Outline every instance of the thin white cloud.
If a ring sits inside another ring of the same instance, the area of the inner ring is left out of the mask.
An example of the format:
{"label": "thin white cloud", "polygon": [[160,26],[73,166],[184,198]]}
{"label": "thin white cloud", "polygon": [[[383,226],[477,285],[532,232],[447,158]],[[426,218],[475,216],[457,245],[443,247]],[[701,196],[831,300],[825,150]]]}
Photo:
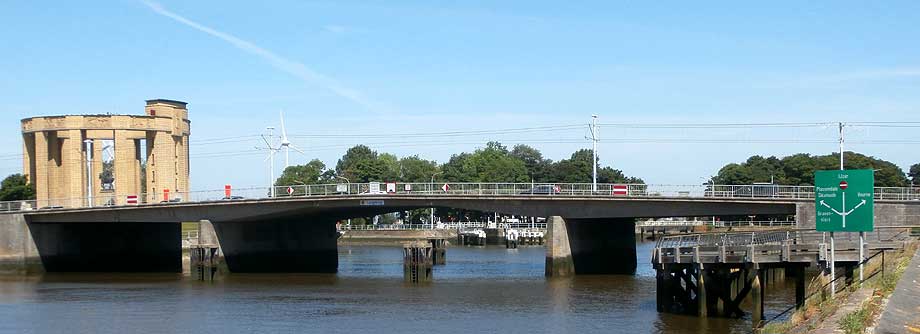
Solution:
{"label": "thin white cloud", "polygon": [[852,82],[873,81],[896,80],[920,78],[920,67],[900,67],[896,68],[887,68],[857,71],[842,72],[822,75],[808,76],[801,80],[803,83],[820,85],[821,84],[839,84]]}
{"label": "thin white cloud", "polygon": [[299,62],[288,59],[255,44],[232,35],[201,24],[168,10],[158,3],[147,0],[141,0],[145,5],[158,14],[222,40],[239,49],[262,58],[277,69],[297,77],[309,83],[318,84],[328,89],[337,95],[360,105],[370,111],[380,113],[382,109],[380,105],[364,96],[358,91],[342,85],[332,78],[317,72]]}
{"label": "thin white cloud", "polygon": [[341,34],[347,32],[347,28],[343,26],[337,25],[327,25],[323,27],[325,31],[336,34]]}

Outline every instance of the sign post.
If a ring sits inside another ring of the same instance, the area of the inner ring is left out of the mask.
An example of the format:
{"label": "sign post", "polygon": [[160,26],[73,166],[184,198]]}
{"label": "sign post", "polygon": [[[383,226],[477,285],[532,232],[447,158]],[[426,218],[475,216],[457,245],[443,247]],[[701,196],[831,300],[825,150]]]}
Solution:
{"label": "sign post", "polygon": [[873,230],[874,216],[874,170],[840,170],[838,171],[816,171],[815,176],[815,190],[816,230],[831,233],[831,251],[830,260],[832,296],[835,292],[835,262],[834,232],[860,232],[860,282],[862,278],[864,255],[864,232]]}

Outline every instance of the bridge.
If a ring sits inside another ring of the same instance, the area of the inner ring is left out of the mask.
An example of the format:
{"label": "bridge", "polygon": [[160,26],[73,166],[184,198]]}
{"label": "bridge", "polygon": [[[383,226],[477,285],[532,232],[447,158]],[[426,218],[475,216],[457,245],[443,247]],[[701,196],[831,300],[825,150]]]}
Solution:
{"label": "bridge", "polygon": [[[587,184],[477,183],[364,183],[360,184],[299,185],[276,188],[275,194],[285,194],[271,198],[269,188],[247,188],[228,192],[221,190],[172,194],[162,202],[90,207],[88,199],[65,199],[45,202],[12,202],[0,203],[6,214],[0,215],[0,233],[7,242],[0,242],[1,267],[29,267],[47,271],[180,271],[180,221],[206,221],[225,256],[229,269],[234,272],[335,272],[338,266],[335,223],[341,220],[420,208],[452,208],[547,218],[547,275],[633,273],[636,267],[634,232],[636,218],[768,215],[795,215],[797,227],[814,228],[814,189],[806,186],[716,185],[689,186],[600,184],[596,192]],[[877,225],[911,225],[920,217],[920,188],[876,188]]]}

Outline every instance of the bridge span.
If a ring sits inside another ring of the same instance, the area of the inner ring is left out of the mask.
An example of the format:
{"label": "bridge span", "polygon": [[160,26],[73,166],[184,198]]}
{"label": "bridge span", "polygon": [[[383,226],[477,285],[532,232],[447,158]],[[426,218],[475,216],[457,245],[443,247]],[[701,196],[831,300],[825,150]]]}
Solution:
{"label": "bridge span", "polygon": [[[627,185],[625,194],[618,185],[603,185],[597,193],[590,191],[590,184],[561,184],[545,185],[521,184],[398,184],[395,191],[372,191],[376,186],[367,184],[284,187],[289,196],[270,198],[204,198],[193,201],[95,207],[73,207],[27,210],[28,205],[0,216],[0,235],[10,240],[0,246],[0,267],[31,267],[47,271],[181,271],[180,223],[184,221],[208,221],[225,256],[229,269],[234,272],[335,272],[338,267],[335,223],[341,220],[420,208],[452,208],[517,215],[548,217],[546,274],[551,275],[633,273],[636,267],[634,232],[636,218],[762,215],[795,215],[798,227],[814,227],[813,190],[809,187],[775,187],[764,193],[750,186],[705,186],[701,192],[693,190],[657,191],[646,185]],[[910,197],[913,190],[883,190],[876,195],[877,224],[906,225],[920,215],[920,202]],[[254,193],[268,194],[268,188],[256,189]]]}

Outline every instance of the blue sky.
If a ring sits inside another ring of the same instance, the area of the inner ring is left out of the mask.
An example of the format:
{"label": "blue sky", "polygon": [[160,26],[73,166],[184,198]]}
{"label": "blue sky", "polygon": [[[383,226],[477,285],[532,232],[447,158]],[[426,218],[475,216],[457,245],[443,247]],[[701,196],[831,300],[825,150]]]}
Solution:
{"label": "blue sky", "polygon": [[[602,123],[920,121],[920,2],[772,2],[764,4],[664,2],[634,4],[605,1],[570,2],[504,1],[431,2],[427,1],[153,1],[106,1],[38,3],[23,1],[0,1],[0,100],[0,127],[6,129],[0,139],[0,174],[21,172],[19,119],[36,115],[100,113],[142,113],[144,99],[164,98],[188,101],[193,125],[192,188],[219,188],[226,183],[243,186],[267,183],[264,153],[252,151],[266,125],[278,126],[278,111],[284,110],[290,135],[320,135],[293,139],[308,155],[291,155],[296,164],[317,157],[332,167],[348,145],[363,142],[381,151],[446,161],[452,153],[472,150],[493,138],[508,144],[531,143],[555,161],[588,146],[585,128],[412,140],[400,135],[585,124],[597,113]],[[812,141],[836,139],[833,126],[798,129],[720,129],[714,130],[602,128],[602,139],[669,139],[649,142],[601,142],[601,162],[658,184],[694,184],[717,172],[720,166],[752,155],[825,154],[836,150],[836,144]],[[904,169],[919,161],[916,129],[854,128],[847,129],[854,142],[849,148],[896,162]],[[683,142],[679,139],[739,139],[738,143]],[[892,144],[858,144],[866,140],[906,141]],[[755,141],[779,137],[790,142],[761,143]],[[361,135],[373,137],[345,138],[327,135]],[[215,144],[211,138],[238,138]]]}

